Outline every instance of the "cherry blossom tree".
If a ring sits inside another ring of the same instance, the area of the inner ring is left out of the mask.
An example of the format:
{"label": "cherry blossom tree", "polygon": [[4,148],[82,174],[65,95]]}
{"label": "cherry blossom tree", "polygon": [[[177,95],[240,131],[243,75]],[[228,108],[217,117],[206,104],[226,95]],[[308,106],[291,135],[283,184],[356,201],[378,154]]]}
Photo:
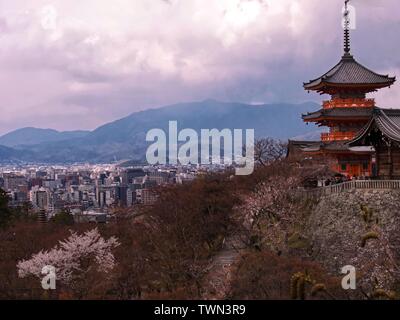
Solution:
{"label": "cherry blossom tree", "polygon": [[266,245],[271,249],[280,252],[282,252],[287,234],[291,228],[292,222],[296,221],[296,213],[299,212],[298,203],[293,199],[292,194],[301,184],[302,178],[300,173],[289,166],[280,166],[275,169],[271,165],[270,170],[270,175],[257,185],[250,194],[244,194],[241,204],[235,207],[236,214],[241,221],[243,234],[243,239],[246,244],[258,249]]}
{"label": "cherry blossom tree", "polygon": [[31,259],[27,260],[19,261],[17,265],[18,273],[19,277],[23,278],[31,275],[42,278],[42,268],[49,265],[55,267],[56,276],[57,280],[65,284],[71,284],[77,278],[87,273],[95,270],[107,274],[113,269],[116,263],[112,250],[120,245],[116,238],[112,237],[107,240],[102,238],[97,228],[80,235],[71,231],[71,236],[64,241],[60,241],[58,245],[48,251],[42,251],[32,255]]}

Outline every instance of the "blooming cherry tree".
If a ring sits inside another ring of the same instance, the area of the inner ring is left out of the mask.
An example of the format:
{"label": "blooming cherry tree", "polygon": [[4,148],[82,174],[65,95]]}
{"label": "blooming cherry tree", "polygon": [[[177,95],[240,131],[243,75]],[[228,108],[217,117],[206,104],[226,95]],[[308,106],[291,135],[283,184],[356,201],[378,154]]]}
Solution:
{"label": "blooming cherry tree", "polygon": [[244,241],[248,244],[257,248],[267,245],[269,249],[279,252],[284,250],[286,237],[291,227],[293,221],[295,221],[294,216],[298,210],[294,201],[292,201],[291,192],[297,188],[300,183],[301,179],[300,175],[295,172],[286,176],[275,174],[261,182],[251,194],[244,195],[241,205],[235,208],[240,217],[245,237]]}
{"label": "blooming cherry tree", "polygon": [[57,280],[67,284],[73,281],[75,276],[86,272],[90,272],[94,268],[98,271],[107,273],[113,269],[115,265],[115,259],[112,250],[120,245],[116,237],[112,237],[107,240],[103,239],[96,228],[81,235],[71,231],[71,236],[64,241],[60,241],[58,245],[48,251],[40,251],[39,253],[32,255],[31,259],[18,262],[17,266],[19,277],[23,278],[32,275],[38,277],[42,277],[42,268],[47,265],[55,266]]}

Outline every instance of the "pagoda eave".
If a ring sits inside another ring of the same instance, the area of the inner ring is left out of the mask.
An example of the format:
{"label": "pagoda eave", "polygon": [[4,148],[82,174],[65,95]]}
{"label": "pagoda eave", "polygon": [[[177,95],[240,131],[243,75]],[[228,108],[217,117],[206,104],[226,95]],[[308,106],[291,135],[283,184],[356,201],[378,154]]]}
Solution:
{"label": "pagoda eave", "polygon": [[[304,114],[302,116],[303,121],[308,122],[355,122],[367,122],[370,118],[373,111],[373,107],[337,107],[331,108],[329,103],[325,103],[325,107],[315,112]],[[368,101],[365,101],[365,105],[368,105]]]}
{"label": "pagoda eave", "polygon": [[310,155],[347,155],[351,154],[358,155],[369,155],[375,152],[371,150],[359,151],[351,150],[346,141],[343,141],[341,144],[336,147],[333,147],[328,144],[322,144],[319,149],[320,150],[309,150],[303,149],[303,152]]}
{"label": "pagoda eave", "polygon": [[352,118],[346,118],[334,117],[330,117],[310,118],[304,118],[303,116],[303,121],[307,123],[325,123],[327,122],[331,123],[336,121],[339,122],[364,122],[369,120],[369,118],[368,117]]}
{"label": "pagoda eave", "polygon": [[341,151],[327,150],[323,150],[319,151],[303,151],[306,155],[313,156],[347,156],[353,154],[354,156],[354,154],[362,156],[370,155],[374,152],[361,152],[347,151],[339,150]]}
{"label": "pagoda eave", "polygon": [[319,84],[314,86],[310,86],[304,85],[305,90],[311,91],[315,91],[320,94],[334,94],[342,92],[351,91],[363,93],[368,93],[375,92],[380,89],[387,87],[389,87],[394,84],[395,80],[385,83],[379,84],[342,84],[338,83],[322,82]]}

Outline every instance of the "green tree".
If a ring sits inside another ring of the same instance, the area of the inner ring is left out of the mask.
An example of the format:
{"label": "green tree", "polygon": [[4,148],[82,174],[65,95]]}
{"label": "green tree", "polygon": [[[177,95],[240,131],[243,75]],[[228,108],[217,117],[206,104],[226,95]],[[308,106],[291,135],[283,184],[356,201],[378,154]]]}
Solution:
{"label": "green tree", "polygon": [[4,228],[8,226],[12,218],[12,213],[9,207],[8,208],[8,203],[9,199],[5,191],[1,189],[0,190],[0,228]]}
{"label": "green tree", "polygon": [[71,213],[67,211],[62,211],[54,216],[51,220],[53,222],[59,225],[65,225],[70,226],[74,224],[74,219]]}

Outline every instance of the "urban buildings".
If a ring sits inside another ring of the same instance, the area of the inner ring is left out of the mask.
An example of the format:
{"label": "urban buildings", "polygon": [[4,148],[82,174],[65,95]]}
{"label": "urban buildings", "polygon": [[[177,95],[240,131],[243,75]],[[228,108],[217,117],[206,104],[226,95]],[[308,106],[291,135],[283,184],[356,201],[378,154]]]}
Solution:
{"label": "urban buildings", "polygon": [[92,165],[49,166],[31,165],[13,167],[9,166],[0,167],[0,187],[9,194],[11,206],[30,205],[35,212],[46,212],[48,218],[60,212],[69,212],[75,216],[77,221],[102,221],[111,208],[132,207],[139,205],[152,205],[157,198],[155,191],[157,187],[168,184],[179,184],[186,183],[196,178],[200,174],[209,169],[191,165],[187,166],[155,166],[123,168],[116,165]]}

